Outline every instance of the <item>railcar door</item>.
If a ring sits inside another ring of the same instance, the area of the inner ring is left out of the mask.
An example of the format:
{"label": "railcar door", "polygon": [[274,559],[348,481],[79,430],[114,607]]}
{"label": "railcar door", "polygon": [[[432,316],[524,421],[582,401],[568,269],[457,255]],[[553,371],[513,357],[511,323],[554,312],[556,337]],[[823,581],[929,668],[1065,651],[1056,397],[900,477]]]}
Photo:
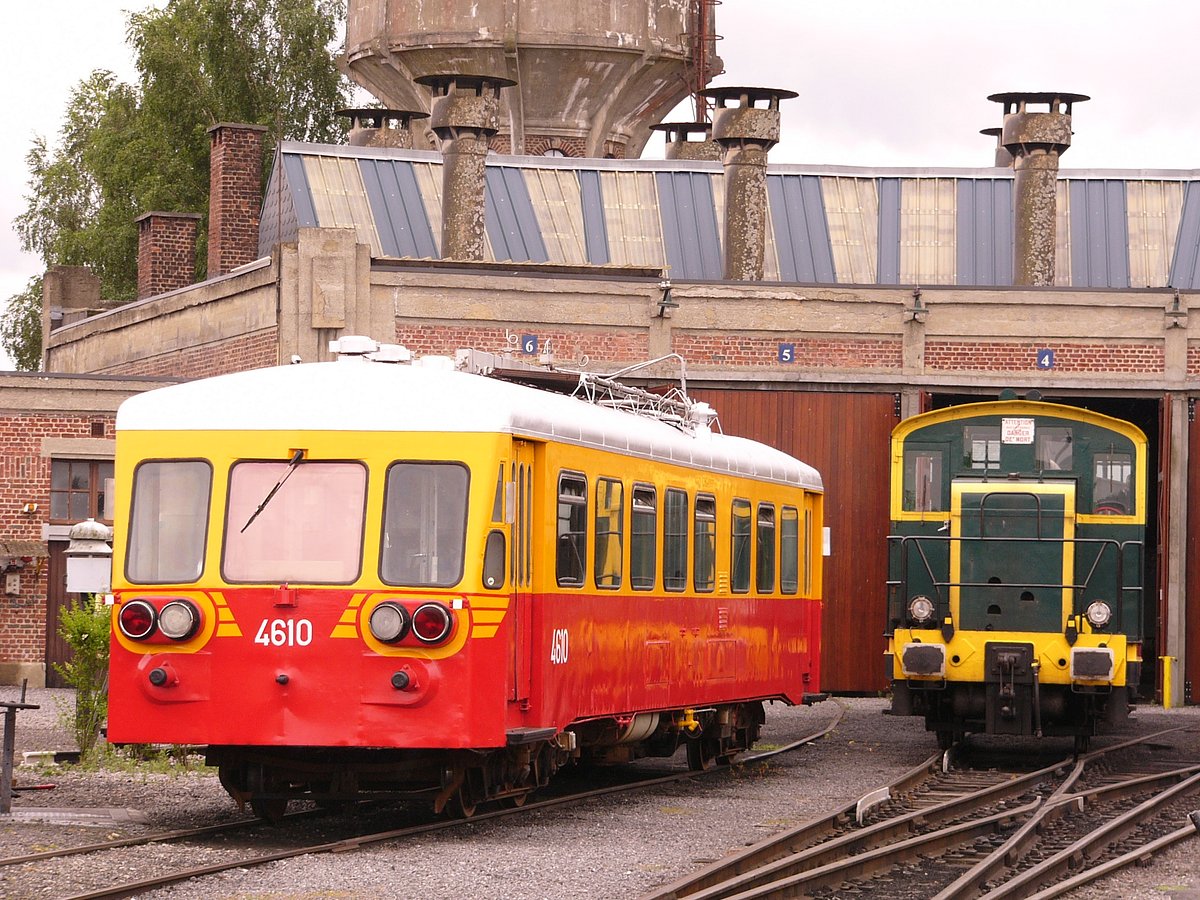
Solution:
{"label": "railcar door", "polygon": [[1061,632],[1072,607],[1074,560],[1075,485],[1071,483],[973,482],[952,485],[950,604],[955,627],[964,630]]}
{"label": "railcar door", "polygon": [[514,440],[510,480],[513,484],[514,504],[511,534],[511,578],[510,613],[513,624],[512,656],[510,666],[510,700],[520,702],[528,699],[531,687],[531,609],[533,517],[533,485],[534,445],[526,441]]}

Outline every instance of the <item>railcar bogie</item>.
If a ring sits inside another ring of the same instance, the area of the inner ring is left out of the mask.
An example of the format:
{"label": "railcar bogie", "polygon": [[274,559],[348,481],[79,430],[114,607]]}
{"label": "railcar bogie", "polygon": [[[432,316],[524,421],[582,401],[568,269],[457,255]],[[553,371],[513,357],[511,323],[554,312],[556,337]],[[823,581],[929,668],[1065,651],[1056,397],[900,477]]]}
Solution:
{"label": "railcar bogie", "polygon": [[1123,722],[1134,702],[1141,673],[1141,617],[1147,494],[1147,440],[1134,425],[1086,410],[1032,400],[1005,400],[964,405],[922,414],[902,422],[893,432],[887,640],[892,682],[892,714],[921,716],[944,747],[970,733],[1074,737],[1079,747],[1093,734]]}
{"label": "railcar bogie", "polygon": [[817,472],[772,448],[713,432],[703,410],[685,405],[667,417],[649,418],[435,364],[392,365],[361,358],[256,371],[168,388],[130,400],[119,413],[110,732],[113,741],[204,744],[230,796],[273,819],[294,796],[336,804],[363,795],[420,798],[439,808],[469,812],[480,803],[520,803],[565,765],[687,752],[694,767],[727,760],[758,739],[764,699],[798,703],[818,695],[823,490]]}

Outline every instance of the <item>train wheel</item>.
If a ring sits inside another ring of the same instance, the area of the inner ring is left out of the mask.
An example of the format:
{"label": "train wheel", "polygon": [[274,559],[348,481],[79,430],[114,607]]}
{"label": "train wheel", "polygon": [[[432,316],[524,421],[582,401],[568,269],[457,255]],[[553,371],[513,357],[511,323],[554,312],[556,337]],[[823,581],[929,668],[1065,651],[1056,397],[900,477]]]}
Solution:
{"label": "train wheel", "polygon": [[944,751],[951,749],[959,735],[951,729],[938,729],[936,733],[939,749]]}
{"label": "train wheel", "polygon": [[693,771],[704,771],[714,764],[719,748],[716,742],[702,737],[688,738],[686,742],[686,750],[689,769]]}
{"label": "train wheel", "polygon": [[1090,736],[1085,734],[1081,735],[1076,735],[1074,739],[1074,753],[1077,756],[1087,753],[1090,743]]}
{"label": "train wheel", "polygon": [[287,799],[279,798],[256,798],[250,800],[251,811],[260,818],[274,825],[280,823],[285,815],[288,803]]}
{"label": "train wheel", "polygon": [[503,805],[515,808],[523,807],[526,803],[529,797],[529,792],[518,794],[507,797],[502,800]]}

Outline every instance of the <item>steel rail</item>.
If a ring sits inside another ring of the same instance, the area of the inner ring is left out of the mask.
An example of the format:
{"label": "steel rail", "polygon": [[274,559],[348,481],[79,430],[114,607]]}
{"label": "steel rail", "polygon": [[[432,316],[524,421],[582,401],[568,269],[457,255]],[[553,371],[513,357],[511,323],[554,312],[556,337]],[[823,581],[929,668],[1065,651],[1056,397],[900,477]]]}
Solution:
{"label": "steel rail", "polygon": [[[99,890],[72,895],[62,900],[110,900],[114,898],[133,897],[152,889],[238,868],[247,868],[310,854],[351,851],[361,847],[454,828],[464,825],[532,812],[634,790],[693,779],[707,775],[730,771],[731,766],[714,766],[704,770],[682,772],[526,804],[520,807],[488,811],[473,816],[378,832],[320,844],[242,858],[169,873],[163,876],[115,885]],[[733,765],[741,765],[771,758],[806,745],[827,735],[840,723],[846,712],[845,706],[838,703],[839,711],[833,721],[820,730],[781,747],[736,760]]]}

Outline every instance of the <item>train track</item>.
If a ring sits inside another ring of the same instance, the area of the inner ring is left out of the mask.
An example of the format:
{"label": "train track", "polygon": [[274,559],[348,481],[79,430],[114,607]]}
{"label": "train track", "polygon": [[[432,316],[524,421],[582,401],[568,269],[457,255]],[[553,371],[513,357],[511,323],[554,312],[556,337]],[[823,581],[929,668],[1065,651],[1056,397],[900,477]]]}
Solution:
{"label": "train track", "polygon": [[[83,865],[98,882],[59,900],[95,900],[135,896],[162,887],[234,869],[242,869],[311,854],[352,851],[364,847],[478,823],[586,801],[603,796],[689,780],[729,770],[728,766],[715,766],[703,771],[682,771],[526,803],[520,807],[486,811],[467,818],[433,820],[314,843],[290,841],[287,824],[323,815],[319,809],[286,815],[281,826],[268,826],[259,818],[100,842],[0,859],[0,872],[7,867],[55,863],[70,857],[81,856],[98,861]],[[822,738],[839,726],[846,709],[839,704],[839,712],[832,722],[818,731],[780,747],[739,758],[737,765],[757,763],[797,749]],[[144,871],[158,864],[168,870],[148,877],[114,884],[110,875],[113,871]],[[168,855],[173,859],[190,856],[215,858],[201,865],[177,865],[169,860],[155,864],[165,845],[180,845]],[[153,850],[124,862],[114,860],[110,854],[153,846]],[[235,838],[239,846],[221,847],[215,840]],[[46,881],[64,880],[47,869]],[[275,845],[264,851],[263,845]]]}
{"label": "train track", "polygon": [[1200,814],[1189,814],[1200,788],[1200,765],[1151,764],[1134,751],[1175,729],[1169,729],[1021,773],[960,768],[952,764],[952,755],[933,757],[892,784],[831,815],[769,839],[643,896],[642,900],[753,900],[757,898],[865,896],[954,900],[970,897],[1053,897],[1196,835]]}

